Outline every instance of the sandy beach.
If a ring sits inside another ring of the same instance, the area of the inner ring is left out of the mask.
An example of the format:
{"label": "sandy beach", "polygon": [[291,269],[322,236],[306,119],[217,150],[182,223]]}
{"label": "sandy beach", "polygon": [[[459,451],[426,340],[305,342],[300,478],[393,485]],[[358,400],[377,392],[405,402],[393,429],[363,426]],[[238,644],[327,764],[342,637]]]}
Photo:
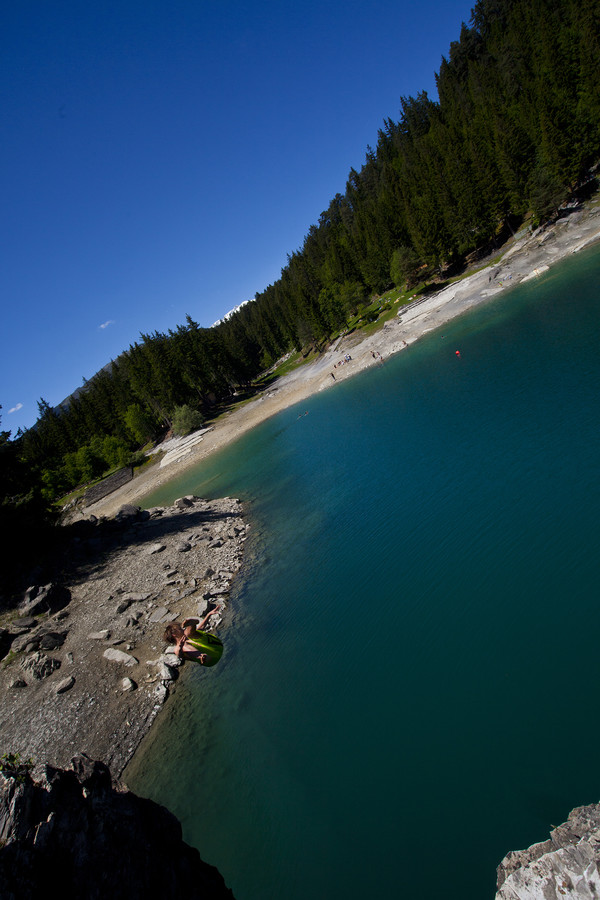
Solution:
{"label": "sandy beach", "polygon": [[[517,285],[540,276],[554,264],[600,240],[600,199],[596,199],[560,219],[552,226],[532,234],[518,234],[507,243],[501,256],[492,264],[482,264],[466,277],[423,299],[399,310],[399,314],[371,336],[353,334],[337,339],[317,359],[280,378],[250,402],[224,415],[209,429],[188,440],[185,446],[178,442],[160,445],[157,450],[167,451],[162,461],[142,472],[130,482],[105,498],[83,509],[79,515],[113,516],[124,503],[142,504],[145,496],[218,450],[224,447],[273,415],[323,390],[335,390],[338,383],[380,363],[379,353],[383,359],[400,352],[410,352],[410,347],[424,335],[480,304],[490,302],[503,292]],[[352,357],[350,361],[335,367],[347,353]]]}

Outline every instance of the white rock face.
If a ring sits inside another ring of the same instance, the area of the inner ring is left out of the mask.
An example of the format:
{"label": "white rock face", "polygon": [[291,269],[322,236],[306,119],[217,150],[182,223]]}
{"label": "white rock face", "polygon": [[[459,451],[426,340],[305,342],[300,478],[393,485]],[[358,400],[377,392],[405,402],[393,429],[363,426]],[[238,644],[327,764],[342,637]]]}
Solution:
{"label": "white rock face", "polygon": [[498,890],[495,900],[565,900],[570,897],[582,900],[598,900],[600,896],[600,803],[574,809],[565,823],[552,831],[549,840],[532,846],[526,850],[509,853],[498,867]]}

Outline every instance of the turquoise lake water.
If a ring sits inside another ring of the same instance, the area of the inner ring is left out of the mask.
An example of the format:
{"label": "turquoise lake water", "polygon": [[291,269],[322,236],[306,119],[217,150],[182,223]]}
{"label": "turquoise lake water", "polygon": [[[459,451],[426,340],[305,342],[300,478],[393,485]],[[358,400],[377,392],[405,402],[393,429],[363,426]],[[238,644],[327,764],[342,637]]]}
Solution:
{"label": "turquoise lake water", "polygon": [[184,493],[243,497],[253,526],[247,565],[231,599],[237,618],[225,633],[225,656],[217,669],[190,671],[125,777],[132,788],[168,806],[182,821],[185,839],[222,872],[238,900],[351,900],[368,897],[431,900],[484,900],[495,895],[495,868],[505,853],[543,839],[575,806],[600,800],[598,768],[600,657],[600,416],[600,251],[594,249],[564,262],[543,276],[456,320],[380,366],[278,415],[205,464],[153,495],[147,505],[169,502]]}

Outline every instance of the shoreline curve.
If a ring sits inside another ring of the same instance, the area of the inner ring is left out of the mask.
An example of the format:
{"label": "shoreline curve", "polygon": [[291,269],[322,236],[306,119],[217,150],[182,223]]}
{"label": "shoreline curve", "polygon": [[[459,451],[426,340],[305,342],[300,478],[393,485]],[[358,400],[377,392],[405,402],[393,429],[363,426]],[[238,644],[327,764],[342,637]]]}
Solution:
{"label": "shoreline curve", "polygon": [[[338,383],[381,362],[373,354],[380,354],[384,358],[406,350],[420,338],[480,304],[490,302],[499,294],[542,275],[558,262],[600,241],[600,199],[594,199],[546,229],[511,239],[500,259],[475,271],[434,294],[400,309],[397,317],[389,321],[378,331],[366,337],[350,335],[336,339],[319,358],[278,379],[268,388],[247,404],[224,415],[196,441],[191,440],[185,454],[173,453],[169,465],[154,465],[114,492],[77,512],[74,517],[114,516],[124,503],[141,503],[145,497],[217,451],[232,443],[244,434],[267,419],[323,390],[332,390]],[[335,380],[331,377],[335,364],[348,352],[352,361],[335,369]]]}

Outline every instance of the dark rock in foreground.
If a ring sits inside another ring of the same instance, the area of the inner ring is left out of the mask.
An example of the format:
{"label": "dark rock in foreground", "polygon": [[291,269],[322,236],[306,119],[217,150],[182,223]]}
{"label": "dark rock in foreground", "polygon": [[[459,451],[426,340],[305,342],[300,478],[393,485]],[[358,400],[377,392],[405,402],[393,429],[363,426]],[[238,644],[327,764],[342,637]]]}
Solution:
{"label": "dark rock in foreground", "polygon": [[107,766],[82,755],[73,758],[71,770],[58,769],[48,766],[41,781],[35,783],[23,766],[0,773],[0,883],[2,900],[27,900],[44,896],[65,896],[75,900],[95,900],[144,897],[221,899],[234,897],[216,868],[202,861],[198,851],[183,842],[180,823],[172,814],[158,804],[135,795],[113,779]]}

